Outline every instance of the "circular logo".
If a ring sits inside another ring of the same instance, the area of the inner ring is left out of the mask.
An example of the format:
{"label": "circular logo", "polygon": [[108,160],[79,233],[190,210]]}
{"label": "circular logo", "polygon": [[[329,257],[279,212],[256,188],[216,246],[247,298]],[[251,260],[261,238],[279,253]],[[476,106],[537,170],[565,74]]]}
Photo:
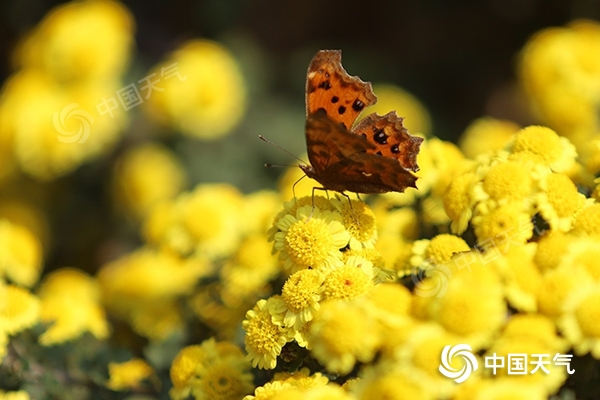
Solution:
{"label": "circular logo", "polygon": [[53,124],[55,129],[59,132],[57,136],[59,141],[65,143],[74,143],[72,142],[84,143],[87,141],[90,131],[91,126],[94,122],[93,116],[88,112],[80,108],[77,103],[71,103],[58,112],[53,115]]}
{"label": "circular logo", "polygon": [[[462,383],[479,367],[476,359],[472,352],[471,346],[467,344],[459,344],[454,346],[447,345],[444,348],[441,355],[441,364],[439,367],[439,371],[445,376],[452,379],[457,383]],[[451,366],[452,360],[455,356],[459,356],[463,358],[464,362],[464,365],[459,371]]]}
{"label": "circular logo", "polygon": [[448,287],[448,280],[452,277],[452,273],[450,269],[444,265],[436,265],[425,270],[415,267],[411,270],[411,279],[415,286],[415,295],[422,297],[431,297],[435,296],[440,297],[444,296]]}

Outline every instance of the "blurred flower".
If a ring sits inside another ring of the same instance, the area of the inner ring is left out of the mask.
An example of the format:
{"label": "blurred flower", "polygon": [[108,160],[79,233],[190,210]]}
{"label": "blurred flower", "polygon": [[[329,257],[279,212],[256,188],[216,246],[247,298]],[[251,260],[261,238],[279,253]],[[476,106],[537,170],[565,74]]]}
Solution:
{"label": "blurred flower", "polygon": [[379,368],[375,367],[363,372],[364,378],[358,381],[349,391],[359,400],[382,399],[412,399],[433,400],[437,398],[433,390],[416,377],[412,369],[407,368],[394,370]]}
{"label": "blurred flower", "polygon": [[[36,203],[29,198],[34,194],[27,193],[22,195],[8,196],[0,201],[0,219],[7,220],[16,226],[22,226],[28,229],[39,241],[42,247],[42,250],[48,248],[50,241],[50,228],[48,218],[41,207],[38,207]],[[8,187],[4,186],[4,189],[8,191]]]}
{"label": "blurred flower", "polygon": [[[7,285],[0,281],[0,342],[7,340],[6,335],[13,335],[38,323],[40,319],[40,300],[25,289],[12,285]],[[5,353],[0,349],[0,354]],[[0,348],[4,348],[3,344]]]}
{"label": "blurred flower", "polygon": [[38,239],[26,228],[22,226],[14,224],[4,219],[0,219],[0,277],[3,276],[15,282],[15,283],[29,287],[33,286],[37,281],[41,272],[43,255],[41,245]]}
{"label": "blurred flower", "polygon": [[573,347],[576,355],[583,355],[589,353],[596,359],[600,359],[600,320],[598,316],[600,312],[600,283],[597,281],[593,282],[582,282],[573,289],[563,303],[563,310],[564,314],[558,319],[557,323],[560,328],[562,333]]}
{"label": "blurred flower", "polygon": [[[98,102],[104,97],[111,97],[118,88],[117,82],[105,83],[101,86],[89,84],[85,88],[66,90],[37,70],[23,70],[9,78],[0,95],[0,116],[3,121],[0,130],[7,130],[4,134],[11,136],[11,147],[15,159],[22,170],[41,180],[49,180],[70,172],[83,162],[103,152],[116,142],[117,137],[125,122],[123,111],[119,108],[113,111],[115,118],[95,118],[88,110],[95,110]],[[65,138],[81,141],[76,144],[60,140],[63,133]]]}
{"label": "blurred flower", "polygon": [[373,331],[372,317],[358,299],[352,303],[345,300],[332,299],[321,302],[321,308],[315,315],[309,329],[309,342],[313,344],[311,354],[330,372],[346,374],[352,370],[357,361],[370,362],[373,358],[379,342],[379,333]]}
{"label": "blurred flower", "polygon": [[492,340],[494,334],[502,326],[507,310],[504,300],[500,278],[497,272],[488,265],[484,255],[474,250],[468,252],[462,252],[454,255],[449,262],[428,271],[428,276],[422,281],[416,283],[415,294],[413,301],[413,315],[421,320],[434,321],[443,326],[445,330],[458,336],[463,340],[478,348],[485,346]]}
{"label": "blurred flower", "polygon": [[[487,377],[495,379],[505,379],[512,381],[542,388],[546,397],[556,393],[567,377],[566,367],[557,362],[552,362],[551,359],[558,353],[565,350],[565,343],[553,333],[549,332],[548,324],[541,322],[537,324],[533,320],[528,323],[517,327],[510,319],[505,329],[485,353],[485,357],[498,356],[506,359],[510,355],[521,354],[528,355],[528,361],[530,365],[524,364],[524,369],[530,373],[516,375],[510,373],[508,368],[499,368],[492,377],[492,369],[485,369],[482,373]],[[544,367],[548,372],[537,371],[533,374],[534,362],[540,359],[545,362]],[[525,334],[524,325],[530,330]],[[518,321],[519,326],[522,321]]]}
{"label": "blurred flower", "polygon": [[101,111],[97,106],[107,106],[121,86],[120,79],[128,62],[129,51],[133,42],[131,17],[119,3],[103,0],[88,0],[57,7],[40,24],[19,47],[16,54],[17,63],[23,68],[8,79],[0,95],[0,136],[12,154],[8,156],[10,169],[13,158],[22,170],[39,179],[50,180],[70,172],[82,163],[104,152],[114,144],[126,122],[125,110],[118,106],[110,112],[111,119],[105,116],[106,110]]}
{"label": "blurred flower", "polygon": [[0,400],[29,400],[30,398],[29,394],[25,391],[21,390],[19,391],[5,392],[0,390]]}
{"label": "blurred flower", "polygon": [[144,217],[157,204],[163,201],[174,199],[185,185],[186,177],[182,166],[175,154],[165,147],[159,144],[150,142],[128,150],[117,162],[114,172],[113,183],[113,188],[119,203],[130,213],[138,219]]}
{"label": "blurred flower", "polygon": [[288,383],[294,387],[306,389],[321,387],[327,385],[329,381],[327,377],[318,372],[311,375],[310,370],[305,367],[293,372],[277,372],[273,377],[273,381],[276,381]]}
{"label": "blurred flower", "polygon": [[503,282],[503,286],[504,292],[509,304],[515,309],[522,312],[533,312],[537,311],[537,297],[542,278],[540,273],[533,260],[534,255],[536,251],[536,243],[530,243],[520,245],[515,243],[505,247],[500,255],[494,258],[492,265],[496,268]]}
{"label": "blurred flower", "polygon": [[596,134],[599,121],[597,110],[600,104],[600,98],[597,94],[600,90],[600,59],[598,51],[600,47],[600,25],[594,20],[577,20],[562,28],[548,28],[536,33],[523,48],[518,68],[520,81],[529,97],[536,112],[548,125],[563,135],[567,136],[575,143],[580,151],[584,149],[591,135]]}
{"label": "blurred flower", "polygon": [[378,84],[373,86],[373,90],[377,97],[377,103],[364,110],[361,114],[361,118],[374,112],[382,115],[386,114],[391,110],[398,110],[410,132],[415,133],[419,133],[425,136],[429,136],[431,132],[431,118],[426,108],[417,98],[400,87],[390,84]]}
{"label": "blurred flower", "polygon": [[503,205],[499,206],[488,213],[483,214],[479,214],[473,217],[472,222],[479,245],[485,248],[510,243],[524,243],[532,237],[534,227],[529,213],[523,210],[523,203],[514,201]]}
{"label": "blurred flower", "polygon": [[472,122],[465,130],[460,139],[459,147],[466,157],[474,159],[479,155],[489,152],[494,152],[502,149],[511,138],[520,128],[516,123],[506,120],[501,120],[490,117],[482,117]]}
{"label": "blurred flower", "polygon": [[154,208],[147,217],[144,228],[145,237],[149,243],[168,249],[183,256],[192,254],[213,259],[231,255],[239,243],[242,231],[240,218],[243,202],[243,198],[240,192],[233,186],[226,184],[203,184],[196,187],[193,191],[180,194],[174,201],[163,203]]}
{"label": "blurred flower", "polygon": [[146,361],[138,358],[135,358],[128,361],[120,363],[112,362],[108,363],[109,379],[106,385],[109,389],[116,391],[122,391],[134,389],[138,389],[142,387],[142,382],[146,380],[152,380],[156,384],[158,384],[157,378],[153,369]]}
{"label": "blurred flower", "polygon": [[350,233],[343,227],[342,216],[337,212],[325,211],[309,206],[304,206],[297,209],[295,213],[286,215],[278,220],[274,224],[278,231],[274,236],[274,250],[279,251],[279,257],[287,271],[292,272],[311,267],[318,270],[325,270],[341,264],[341,254],[339,250],[347,245],[350,239]]}
{"label": "blurred flower", "polygon": [[53,272],[46,277],[42,283],[38,292],[41,302],[41,308],[40,317],[41,321],[50,324],[48,328],[39,338],[39,342],[43,345],[48,346],[76,339],[85,332],[89,332],[99,339],[106,339],[111,331],[106,318],[104,310],[101,306],[100,291],[97,283],[93,278],[78,270],[70,268],[64,268]]}
{"label": "blurred flower", "polygon": [[573,223],[573,228],[572,232],[577,235],[585,235],[583,234],[600,236],[600,203],[595,202],[590,204],[587,203],[576,215],[575,220]]}
{"label": "blurred flower", "polygon": [[582,283],[587,282],[592,280],[591,276],[582,268],[563,265],[563,266],[552,270],[546,271],[542,277],[538,291],[538,296],[537,303],[539,312],[552,318],[556,319],[562,315],[565,302],[569,295],[578,290]]}
{"label": "blurred flower", "polygon": [[246,317],[242,324],[245,334],[244,342],[246,350],[248,354],[248,359],[252,362],[252,366],[262,369],[274,369],[277,363],[277,358],[285,344],[293,339],[294,333],[285,327],[280,326],[273,322],[270,312],[278,297],[272,297],[267,300],[259,300],[255,306],[246,313]]}
{"label": "blurred flower", "polygon": [[451,220],[451,230],[459,235],[467,229],[469,222],[473,215],[473,209],[475,202],[473,197],[472,190],[477,178],[474,172],[468,172],[459,176],[451,182],[443,198],[444,209]]}
{"label": "blurred flower", "polygon": [[565,137],[559,136],[552,130],[546,127],[540,126],[528,126],[517,132],[514,136],[514,140],[509,146],[512,153],[529,152],[541,157],[546,165],[556,172],[562,173],[567,172],[573,167],[577,153],[574,145]]}
{"label": "blurred flower", "polygon": [[150,117],[176,129],[187,135],[207,139],[212,139],[228,133],[239,123],[246,110],[246,86],[238,65],[232,54],[223,46],[216,42],[195,39],[186,43],[172,54],[167,60],[156,66],[149,76],[156,76],[155,80],[159,80],[158,75],[162,78],[159,85],[162,90],[157,89],[147,96],[144,106]]}
{"label": "blurred flower", "polygon": [[250,366],[239,348],[229,342],[216,342],[212,337],[198,345],[193,345],[183,348],[173,360],[170,371],[170,375],[173,386],[169,393],[173,400],[186,399],[191,395],[194,399],[226,400],[240,397],[252,391],[252,375],[249,371]]}
{"label": "blurred flower", "polygon": [[574,236],[558,231],[551,231],[551,232],[542,236],[538,242],[537,250],[534,257],[534,261],[541,272],[546,272],[555,269],[560,263],[569,245],[574,240]]}
{"label": "blurred flower", "polygon": [[17,51],[16,60],[23,67],[40,69],[45,71],[58,81],[69,83],[87,80],[105,81],[121,74],[127,66],[130,52],[133,45],[133,20],[127,9],[118,2],[103,0],[88,0],[67,4],[54,8],[30,34]]}
{"label": "blurred flower", "polygon": [[114,306],[119,308],[119,301],[124,298],[139,299],[162,299],[184,294],[190,293],[199,278],[208,272],[207,263],[197,258],[187,262],[169,253],[148,248],[142,248],[102,266],[98,274],[98,279],[105,301]]}
{"label": "blurred flower", "polygon": [[[426,398],[449,398],[457,388],[453,381],[441,375],[439,371],[441,350],[447,345],[453,343],[464,343],[453,334],[445,330],[438,324],[428,322],[415,327],[403,345],[398,347],[396,353],[389,359],[384,360],[380,366],[382,372],[393,371],[410,371],[411,379],[407,383],[409,388],[425,394]],[[467,361],[462,357],[454,357],[453,366],[459,371]],[[421,383],[415,385],[415,381]]]}

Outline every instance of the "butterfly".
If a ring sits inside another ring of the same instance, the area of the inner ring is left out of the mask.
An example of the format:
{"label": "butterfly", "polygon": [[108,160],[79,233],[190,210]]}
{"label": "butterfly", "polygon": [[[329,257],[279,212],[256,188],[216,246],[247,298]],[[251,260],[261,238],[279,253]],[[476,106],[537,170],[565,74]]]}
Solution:
{"label": "butterfly", "polygon": [[402,192],[408,187],[416,188],[417,177],[411,173],[419,170],[416,160],[423,139],[411,135],[403,125],[403,119],[393,111],[385,115],[370,114],[353,127],[354,123],[363,109],[376,103],[377,99],[370,83],[364,82],[359,78],[348,74],[341,65],[341,50],[321,50],[314,56],[309,65],[306,83],[306,141],[308,157],[310,165],[298,165],[304,173],[321,184],[323,189],[340,192],[371,193]]}

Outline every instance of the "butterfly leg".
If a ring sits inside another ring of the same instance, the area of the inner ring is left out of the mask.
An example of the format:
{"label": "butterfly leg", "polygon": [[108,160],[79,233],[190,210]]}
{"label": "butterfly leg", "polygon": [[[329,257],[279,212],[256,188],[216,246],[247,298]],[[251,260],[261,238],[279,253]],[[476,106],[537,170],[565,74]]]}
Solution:
{"label": "butterfly leg", "polygon": [[[308,175],[303,175],[302,177],[295,181],[293,185],[292,186],[292,191],[294,199],[294,201],[296,201],[295,188],[298,183]],[[314,195],[314,190],[313,192],[313,197]]]}
{"label": "butterfly leg", "polygon": [[[357,217],[352,204],[352,199],[351,201],[350,196],[343,192],[339,192],[345,197],[346,197],[349,203],[351,213],[354,220],[358,227],[360,227],[360,223]],[[359,200],[360,200],[360,197],[358,197],[358,193],[356,194]]]}
{"label": "butterfly leg", "polygon": [[320,187],[313,187],[312,190],[312,199],[311,197],[312,205],[311,212],[307,221],[309,221],[313,214],[315,207],[315,200],[314,202],[315,196],[315,190],[322,190],[326,192],[328,197],[328,191],[326,188]]}

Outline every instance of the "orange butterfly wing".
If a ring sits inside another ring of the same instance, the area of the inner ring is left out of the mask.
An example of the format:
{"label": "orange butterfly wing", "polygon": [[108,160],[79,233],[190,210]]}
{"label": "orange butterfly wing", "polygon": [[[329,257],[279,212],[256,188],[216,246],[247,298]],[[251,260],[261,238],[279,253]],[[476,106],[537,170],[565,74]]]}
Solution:
{"label": "orange butterfly wing", "polygon": [[380,193],[392,191],[402,192],[407,187],[415,187],[416,177],[408,171],[418,171],[416,159],[422,139],[410,135],[402,123],[403,119],[396,116],[395,111],[382,116],[370,114],[351,131],[352,126],[363,109],[377,101],[370,84],[348,74],[341,66],[341,51],[319,51],[310,63],[307,75],[306,94],[306,107],[307,113],[306,136],[308,156],[311,166],[300,166],[307,175],[322,184],[324,188],[341,192],[346,191],[361,193]]}

